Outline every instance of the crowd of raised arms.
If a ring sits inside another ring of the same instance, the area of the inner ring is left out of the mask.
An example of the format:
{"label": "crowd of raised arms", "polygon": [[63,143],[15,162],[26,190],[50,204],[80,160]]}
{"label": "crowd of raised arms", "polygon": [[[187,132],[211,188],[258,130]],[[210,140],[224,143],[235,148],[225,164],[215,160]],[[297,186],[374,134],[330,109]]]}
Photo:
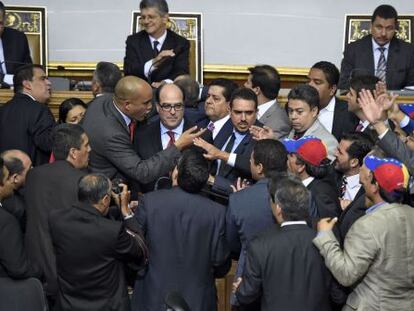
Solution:
{"label": "crowd of raised arms", "polygon": [[223,77],[201,85],[189,75],[189,41],[168,29],[168,6],[165,0],[142,0],[140,4],[142,30],[127,38],[123,72],[113,63],[99,61],[93,74],[92,87],[93,98],[88,104],[77,98],[68,98],[61,103],[57,120],[48,107],[52,86],[42,66],[33,64],[25,34],[4,26],[5,8],[0,1],[0,78],[3,87],[14,87],[14,96],[0,107],[0,310],[36,310],[38,301],[50,310],[126,310],[142,311],[177,310],[210,311],[218,310],[216,279],[234,273],[231,293],[225,295],[233,310],[393,310],[414,311],[414,184],[410,176],[414,171],[414,105],[396,103],[402,100],[391,92],[414,84],[414,46],[397,38],[398,14],[391,5],[381,5],[372,13],[371,34],[346,46],[340,70],[328,61],[318,61],[309,70],[307,84],[294,86],[288,93],[286,105],[278,102],[281,80],[278,71],[271,65],[252,66],[244,85]]}

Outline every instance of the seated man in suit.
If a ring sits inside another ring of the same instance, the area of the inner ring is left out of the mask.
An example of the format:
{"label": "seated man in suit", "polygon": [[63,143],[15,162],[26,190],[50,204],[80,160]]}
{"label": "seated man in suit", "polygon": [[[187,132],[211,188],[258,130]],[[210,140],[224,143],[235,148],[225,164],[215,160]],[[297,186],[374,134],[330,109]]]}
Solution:
{"label": "seated man in suit", "polygon": [[142,0],[140,3],[140,10],[141,14],[140,21],[144,29],[137,33],[129,36],[126,41],[126,54],[124,60],[124,69],[125,75],[134,75],[148,81],[154,87],[158,87],[162,81],[167,79],[173,80],[179,75],[189,73],[189,41],[167,28],[167,23],[169,18],[168,11],[168,3],[164,0]]}
{"label": "seated man in suit", "polygon": [[238,86],[234,81],[223,78],[219,78],[210,82],[208,89],[208,94],[205,103],[205,112],[208,117],[204,120],[200,121],[197,125],[203,128],[207,128],[208,130],[202,137],[209,142],[214,144],[217,148],[221,148],[231,134],[233,129],[229,114],[230,110],[230,104],[231,96]]}
{"label": "seated man in suit", "polygon": [[109,62],[98,62],[93,74],[91,89],[94,97],[99,97],[106,93],[109,93],[113,94],[115,87],[118,82],[122,77],[122,73],[117,65]]}
{"label": "seated man in suit", "polygon": [[211,161],[217,160],[217,168],[213,167],[213,176],[210,176],[209,183],[214,191],[228,194],[232,192],[231,185],[236,182],[239,177],[243,179],[251,179],[251,174],[249,161],[251,153],[256,142],[248,131],[253,124],[262,125],[256,121],[257,111],[257,96],[251,89],[245,88],[240,88],[233,92],[230,102],[230,118],[233,127],[232,131],[225,141],[221,149],[211,144],[200,138],[193,141],[195,145],[202,148],[207,152],[204,156]]}
{"label": "seated man in suit", "polygon": [[26,205],[24,197],[24,188],[27,174],[32,167],[32,162],[27,154],[19,150],[8,150],[3,152],[0,156],[4,161],[4,163],[9,171],[10,177],[12,181],[14,190],[13,195],[3,201],[3,208],[15,216],[18,220],[20,224],[23,233],[25,232],[26,222]]}
{"label": "seated man in suit", "polygon": [[124,267],[125,263],[145,263],[147,259],[147,249],[137,222],[129,206],[129,195],[126,185],[122,185],[122,193],[112,196],[118,196],[116,201],[123,217],[123,221],[111,220],[105,217],[108,212],[111,200],[111,183],[108,178],[101,174],[91,174],[81,178],[78,184],[78,195],[79,203],[75,204],[69,209],[56,209],[51,212],[49,219],[50,232],[56,256],[56,263],[59,288],[56,306],[58,310],[115,310],[126,311],[130,310],[130,305]]}
{"label": "seated man in suit", "polygon": [[348,106],[346,102],[341,100],[335,96],[337,90],[337,86],[339,78],[339,71],[335,65],[326,61],[320,61],[313,65],[308,74],[309,83],[308,84],[316,88],[319,94],[320,102],[320,110],[318,116],[319,122],[339,141],[344,133],[350,132],[354,130],[358,121],[357,117],[352,113],[348,111]]}
{"label": "seated man in suit", "polygon": [[0,156],[0,241],[0,278],[6,277],[4,278],[21,279],[31,277],[41,278],[41,274],[40,270],[30,264],[24,246],[23,235],[17,218],[2,206],[2,202],[7,198],[13,195],[13,181],[6,166],[5,166],[2,158]]}
{"label": "seated man in suit", "polygon": [[132,301],[132,310],[162,310],[164,303],[164,299],[170,291],[178,291],[187,302],[191,310],[208,311],[217,310],[217,295],[214,281],[216,277],[223,277],[230,268],[229,252],[225,239],[225,208],[199,194],[208,179],[208,163],[197,149],[192,148],[184,151],[173,173],[173,188],[145,194],[140,202],[135,214],[145,235],[149,248],[150,259],[146,275],[136,281]]}
{"label": "seated man in suit", "polygon": [[51,137],[52,130],[55,125],[55,120],[49,108],[45,105],[49,99],[51,94],[51,84],[46,75],[42,66],[38,65],[27,65],[20,68],[14,76],[14,97],[2,107],[0,111],[0,152],[11,149],[17,149],[26,152],[30,157],[34,166],[40,165],[48,162],[52,146]]}
{"label": "seated man in suit", "polygon": [[[183,132],[191,128],[191,124],[184,118],[184,96],[182,91],[176,84],[164,84],[157,89],[156,96],[156,107],[159,117],[159,121],[150,123],[145,126],[138,128],[134,137],[134,147],[138,155],[141,159],[146,160],[152,157],[159,152],[166,149],[174,144],[179,138]],[[154,191],[155,182],[145,184],[141,183],[140,190],[143,192]]]}
{"label": "seated man in suit", "polygon": [[375,204],[366,210],[366,214],[355,222],[346,235],[343,250],[333,233],[332,229],[337,219],[322,219],[318,224],[318,235],[313,241],[325,260],[326,265],[338,282],[345,286],[353,286],[353,290],[348,297],[344,310],[411,310],[413,306],[413,278],[404,276],[411,275],[414,270],[414,246],[413,242],[414,230],[414,209],[410,206],[401,203],[404,199],[409,182],[409,175],[406,167],[400,162],[392,158],[382,159],[368,155],[365,159],[360,171],[360,180],[364,188],[366,197]]}
{"label": "seated man in suit", "polygon": [[359,71],[376,76],[382,81],[386,83],[388,89],[395,90],[399,90],[405,87],[414,85],[414,45],[408,43],[396,38],[396,31],[398,28],[398,15],[396,9],[389,5],[380,5],[375,10],[371,19],[371,34],[364,37],[346,46],[341,66],[341,72],[339,88],[344,90],[349,88],[349,82],[353,72]]}
{"label": "seated man in suit", "polygon": [[316,204],[317,214],[311,211],[312,218],[323,217],[335,217],[340,215],[340,207],[338,197],[338,192],[334,184],[334,178],[329,175],[330,161],[327,157],[327,150],[323,141],[315,137],[309,136],[304,136],[298,140],[284,139],[283,142],[288,152],[288,168],[290,172],[299,177],[302,182],[310,191],[313,199]]}
{"label": "seated man in suit", "polygon": [[148,83],[141,79],[133,76],[126,76],[117,83],[113,97],[108,94],[95,99],[95,104],[90,106],[86,113],[82,124],[90,140],[92,148],[89,167],[92,172],[102,173],[111,179],[120,178],[126,181],[130,180],[142,183],[152,182],[171,171],[180,155],[180,150],[192,144],[194,138],[200,136],[204,131],[199,131],[194,127],[186,131],[170,146],[144,161],[135,151],[132,143],[135,124],[135,120],[142,121],[151,108],[152,90]]}
{"label": "seated man in suit", "polygon": [[4,3],[0,2],[0,71],[0,80],[1,86],[13,86],[13,77],[19,67],[32,63],[27,37],[24,33],[8,27],[4,27],[5,23],[5,8]]}
{"label": "seated man in suit", "polygon": [[282,178],[277,185],[275,193],[271,193],[272,201],[271,206],[273,214],[280,226],[275,225],[270,229],[256,238],[251,242],[247,252],[245,268],[242,277],[235,285],[237,299],[242,305],[247,304],[259,298],[261,299],[261,311],[278,310],[301,311],[331,310],[329,299],[329,275],[322,258],[312,244],[312,240],[315,236],[315,231],[308,227],[307,222],[309,217],[308,210],[310,198],[308,190],[297,180],[290,178]]}
{"label": "seated man in suit", "polygon": [[[258,182],[230,195],[226,218],[226,237],[231,251],[234,257],[239,260],[235,277],[241,277],[244,266],[246,249],[248,244],[256,235],[272,226],[275,224],[271,210],[269,192],[268,193],[269,180],[273,175],[286,173],[287,167],[287,153],[283,144],[276,140],[267,139],[258,141],[254,147],[250,159],[250,166],[252,174],[252,178]],[[230,302],[237,305],[233,295]]]}
{"label": "seated man in suit", "polygon": [[248,68],[250,73],[247,80],[244,85],[245,87],[253,90],[258,98],[258,114],[257,119],[266,126],[272,128],[275,138],[278,139],[287,136],[290,131],[290,124],[286,112],[277,101],[281,83],[279,73],[274,67],[267,65],[256,65],[258,66]]}
{"label": "seated man in suit", "polygon": [[85,174],[83,170],[87,169],[90,149],[88,137],[80,125],[64,123],[57,126],[54,131],[53,136],[53,145],[52,149],[55,157],[55,162],[36,167],[29,171],[26,181],[25,198],[27,205],[26,211],[27,221],[25,239],[26,246],[30,259],[35,263],[39,265],[45,277],[44,289],[51,307],[52,307],[57,291],[57,285],[55,259],[52,243],[50,238],[48,218],[51,211],[58,208],[63,208],[70,209],[73,203],[77,202],[77,184],[79,179]]}
{"label": "seated man in suit", "polygon": [[346,133],[342,138],[335,153],[335,159],[334,164],[335,170],[338,174],[339,185],[339,196],[341,209],[342,211],[338,219],[337,228],[338,237],[342,244],[347,232],[351,226],[357,219],[365,214],[365,194],[360,182],[359,173],[365,157],[373,148],[373,142],[364,133]]}

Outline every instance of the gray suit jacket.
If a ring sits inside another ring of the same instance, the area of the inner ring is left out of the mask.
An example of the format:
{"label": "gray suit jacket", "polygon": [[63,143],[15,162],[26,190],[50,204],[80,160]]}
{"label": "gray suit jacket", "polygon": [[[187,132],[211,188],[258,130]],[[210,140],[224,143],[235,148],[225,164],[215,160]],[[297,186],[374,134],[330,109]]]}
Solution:
{"label": "gray suit jacket", "polygon": [[414,209],[408,205],[394,204],[383,204],[372,212],[358,219],[352,226],[348,232],[342,250],[332,231],[317,236],[313,241],[325,259],[325,263],[334,276],[342,285],[347,286],[355,285],[354,290],[349,296],[344,310],[414,310]]}
{"label": "gray suit jacket", "polygon": [[[331,161],[335,159],[334,154],[334,152],[338,144],[337,140],[336,139],[332,134],[328,132],[324,126],[316,119],[315,121],[309,129],[305,132],[304,136],[314,136],[318,138],[323,141],[326,146],[328,150],[328,157]],[[292,139],[294,136],[294,130],[292,130],[289,134],[288,138]]]}
{"label": "gray suit jacket", "polygon": [[384,137],[378,141],[378,144],[381,149],[384,150],[387,156],[395,158],[404,163],[407,167],[407,168],[412,176],[414,173],[414,152],[407,147],[407,145],[402,142],[392,130],[388,130]]}
{"label": "gray suit jacket", "polygon": [[274,134],[277,139],[284,137],[288,134],[291,128],[289,120],[286,112],[276,101],[259,119],[260,122],[269,127],[272,128]]}
{"label": "gray suit jacket", "polygon": [[130,139],[129,130],[122,116],[114,106],[111,94],[105,94],[95,99],[88,109],[83,120],[82,124],[89,138],[91,149],[89,167],[92,172],[102,173],[112,179],[117,178],[129,179],[144,183],[149,183],[166,174],[173,168],[175,161],[180,155],[179,151],[174,145],[158,153],[146,160],[142,160],[135,151]]}

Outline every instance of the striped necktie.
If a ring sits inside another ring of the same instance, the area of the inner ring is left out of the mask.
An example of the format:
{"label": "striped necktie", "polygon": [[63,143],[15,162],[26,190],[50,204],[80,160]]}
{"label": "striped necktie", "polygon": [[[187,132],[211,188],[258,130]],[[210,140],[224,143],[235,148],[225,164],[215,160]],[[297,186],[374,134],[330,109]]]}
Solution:
{"label": "striped necktie", "polygon": [[379,47],[378,49],[380,52],[381,53],[378,62],[377,66],[376,75],[379,79],[385,83],[386,81],[386,61],[384,51],[385,53],[385,48],[383,47]]}

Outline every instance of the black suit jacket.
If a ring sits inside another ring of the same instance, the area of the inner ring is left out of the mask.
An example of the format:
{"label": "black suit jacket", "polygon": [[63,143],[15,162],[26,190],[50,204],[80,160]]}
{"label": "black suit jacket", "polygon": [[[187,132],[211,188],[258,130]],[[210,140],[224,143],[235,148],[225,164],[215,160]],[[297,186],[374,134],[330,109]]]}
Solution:
{"label": "black suit jacket", "polygon": [[189,41],[174,32],[170,30],[167,30],[167,35],[161,50],[168,50],[173,49],[176,55],[160,64],[158,68],[152,72],[148,78],[144,76],[144,64],[149,60],[154,59],[153,50],[148,34],[144,30],[127,37],[126,44],[126,54],[124,60],[124,69],[125,75],[134,75],[151,82],[158,82],[167,79],[174,80],[178,75],[187,74],[189,73]]}
{"label": "black suit jacket", "polygon": [[55,125],[55,120],[49,108],[45,105],[33,100],[27,95],[18,92],[10,101],[0,108],[0,152],[11,149],[18,149],[27,153],[30,157],[34,166],[47,163],[50,157],[52,144],[51,133]]}
{"label": "black suit jacket", "polygon": [[[134,147],[139,157],[145,160],[149,159],[159,152],[163,150],[161,138],[161,134],[160,121],[156,122],[153,122],[141,127],[137,128],[134,137]],[[140,183],[140,190],[145,193],[154,190],[155,181],[150,183]],[[192,127],[193,125],[188,121],[184,118],[183,132]]]}
{"label": "black suit jacket", "polygon": [[1,38],[3,46],[4,57],[6,65],[6,69],[8,74],[15,74],[16,69],[26,64],[31,64],[32,62],[30,51],[26,35],[22,32],[8,27],[5,27]]}
{"label": "black suit jacket", "polygon": [[26,206],[24,192],[24,188],[20,188],[20,189],[14,191],[13,195],[10,197],[4,200],[3,204],[3,208],[9,212],[11,214],[15,216],[15,217],[18,221],[20,225],[22,232],[25,233],[26,223]]}
{"label": "black suit jacket", "polygon": [[69,209],[58,209],[51,212],[49,219],[50,232],[56,256],[56,261],[59,289],[57,304],[59,310],[111,310],[130,311],[130,305],[124,267],[125,262],[138,262],[142,259],[143,253],[141,246],[133,236],[127,233],[126,228],[133,231],[139,224],[128,224],[128,222],[137,222],[134,218],[121,222],[107,219],[90,204],[80,203]]}
{"label": "black suit jacket", "polygon": [[28,172],[26,183],[26,197],[27,207],[26,212],[27,218],[27,222],[25,238],[26,247],[30,258],[33,262],[39,265],[45,276],[46,283],[44,287],[46,292],[50,296],[54,296],[57,291],[57,287],[55,257],[49,231],[48,217],[51,211],[57,209],[70,209],[72,205],[77,202],[78,184],[79,179],[86,174],[80,170],[76,169],[67,161],[57,161],[53,163],[34,168]]}
{"label": "black suit jacket", "polygon": [[298,311],[309,310],[330,310],[329,295],[330,276],[322,258],[312,243],[316,233],[305,224],[296,224],[280,228],[276,226],[258,237],[251,242],[247,251],[246,263],[240,287],[236,294],[240,304],[248,304],[261,296],[261,311],[280,310]]}
{"label": "black suit jacket", "polygon": [[145,160],[138,156],[131,142],[130,137],[129,130],[122,116],[113,104],[113,99],[111,94],[105,94],[95,99],[93,103],[89,106],[82,123],[82,125],[88,135],[90,143],[92,149],[90,153],[89,168],[92,172],[102,173],[111,179],[116,178],[121,178],[124,180],[132,180],[145,183],[149,183],[166,174],[174,167],[175,160],[179,158],[180,154],[179,150],[174,146],[168,148]]}
{"label": "black suit jacket", "polygon": [[172,290],[180,292],[192,310],[207,311],[217,310],[215,278],[224,276],[230,267],[229,252],[225,239],[225,208],[218,204],[198,194],[192,194],[185,192],[177,186],[171,189],[151,192],[144,195],[135,214],[145,234],[149,249],[150,256],[148,269],[144,279],[136,281],[132,303],[132,310],[163,310],[165,295]]}
{"label": "black suit jacket", "polygon": [[348,111],[348,106],[347,102],[336,98],[335,103],[334,115],[332,127],[332,133],[339,143],[344,133],[353,132],[359,122],[359,120],[353,113]]}
{"label": "black suit jacket", "polygon": [[[389,90],[399,90],[407,86],[414,85],[414,45],[403,41],[394,37],[390,43],[387,61],[386,83]],[[339,89],[349,89],[349,80],[353,71],[360,71],[368,74],[375,75],[375,67],[373,55],[372,38],[371,34],[346,46],[344,53],[344,57],[341,64],[341,69],[340,80],[338,86]]]}
{"label": "black suit jacket", "polygon": [[321,179],[316,178],[306,187],[310,192],[315,203],[318,211],[318,215],[320,218],[331,217],[338,217],[340,213],[340,208],[338,196],[338,192],[334,184],[331,180],[327,178]]}
{"label": "black suit jacket", "polygon": [[41,278],[41,271],[35,266],[31,264],[25,250],[24,246],[23,235],[18,220],[10,213],[0,206],[0,277],[8,277],[14,279],[22,279],[30,277],[34,277]]}

